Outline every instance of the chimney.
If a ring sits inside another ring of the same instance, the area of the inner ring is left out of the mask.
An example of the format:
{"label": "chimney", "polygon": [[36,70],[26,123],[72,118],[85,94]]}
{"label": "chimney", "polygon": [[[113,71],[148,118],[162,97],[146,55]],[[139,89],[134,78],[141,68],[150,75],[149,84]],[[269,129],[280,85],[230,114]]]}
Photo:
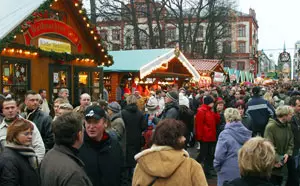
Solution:
{"label": "chimney", "polygon": [[249,11],[250,16],[252,16],[255,20],[256,18],[256,13],[254,9],[250,8]]}

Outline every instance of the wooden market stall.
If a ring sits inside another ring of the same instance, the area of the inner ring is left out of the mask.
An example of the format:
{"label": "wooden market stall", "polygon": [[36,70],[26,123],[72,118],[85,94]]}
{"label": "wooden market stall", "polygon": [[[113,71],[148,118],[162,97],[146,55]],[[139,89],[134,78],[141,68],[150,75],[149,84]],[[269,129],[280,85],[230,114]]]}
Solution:
{"label": "wooden market stall", "polygon": [[30,89],[37,91],[42,88],[47,90],[50,101],[54,100],[60,88],[66,88],[70,90],[70,101],[76,104],[81,93],[86,92],[90,94],[94,100],[99,99],[102,89],[103,66],[110,66],[113,62],[112,57],[108,55],[106,50],[96,29],[89,21],[82,4],[81,0],[26,0],[27,4],[24,8],[20,0],[10,0],[6,11],[0,13],[1,17],[7,14],[8,16],[4,19],[0,19],[0,25],[5,25],[5,27],[0,27],[0,57],[1,81],[0,86],[1,92],[13,92],[17,97],[22,98],[25,92]]}
{"label": "wooden market stall", "polygon": [[199,81],[200,76],[194,67],[189,62],[183,54],[177,49],[151,49],[149,50],[114,51],[109,52],[114,58],[114,65],[104,68],[104,83],[106,88],[110,94],[110,101],[121,99],[121,95],[125,93],[133,93],[136,89],[144,96],[148,95],[150,89],[155,90],[159,88],[165,89],[169,85],[176,85],[181,86],[185,81],[189,81],[192,79]]}
{"label": "wooden market stall", "polygon": [[200,87],[207,86],[208,86],[213,83],[222,83],[224,80],[224,70],[221,60],[207,59],[189,59],[190,63],[193,65],[200,75],[199,85]]}

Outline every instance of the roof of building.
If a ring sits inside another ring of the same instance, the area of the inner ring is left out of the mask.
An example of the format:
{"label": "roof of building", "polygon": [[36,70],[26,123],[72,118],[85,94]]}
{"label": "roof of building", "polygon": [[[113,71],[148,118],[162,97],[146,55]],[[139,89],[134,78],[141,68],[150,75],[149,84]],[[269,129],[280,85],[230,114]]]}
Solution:
{"label": "roof of building", "polygon": [[190,59],[189,61],[195,68],[198,72],[205,72],[209,71],[210,72],[214,71],[219,72],[224,72],[224,70],[221,64],[221,60],[209,59]]}
{"label": "roof of building", "polygon": [[21,23],[38,8],[41,4],[45,2],[45,0],[21,0],[23,1],[17,0],[11,0],[7,1],[3,1],[1,2],[0,11],[0,40],[2,39]]}
{"label": "roof of building", "polygon": [[[175,49],[171,48],[167,49],[158,49],[136,50],[112,51],[108,53],[113,56],[114,60],[114,64],[109,67],[104,67],[104,72],[140,72],[140,77],[143,78],[151,73],[151,72],[167,62],[171,61],[175,57],[176,57],[175,53]],[[192,75],[195,80],[199,80],[200,76],[196,69],[189,62],[181,52],[179,52],[178,58],[182,65],[186,67],[187,69]]]}
{"label": "roof of building", "polygon": [[165,54],[169,52],[174,49],[148,49],[146,50],[131,50],[113,51],[109,51],[109,54],[113,56],[114,62],[113,66],[108,67],[104,67],[104,71],[122,72],[126,72],[130,71],[131,72],[136,71],[140,71],[140,68],[148,63],[149,63],[155,59],[160,57]]}

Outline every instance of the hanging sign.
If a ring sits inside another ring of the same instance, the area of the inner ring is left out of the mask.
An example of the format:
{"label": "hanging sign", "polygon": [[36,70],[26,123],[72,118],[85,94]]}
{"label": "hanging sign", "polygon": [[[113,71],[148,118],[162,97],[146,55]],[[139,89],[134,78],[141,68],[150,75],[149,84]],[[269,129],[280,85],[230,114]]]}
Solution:
{"label": "hanging sign", "polygon": [[214,82],[224,82],[224,74],[223,73],[215,72],[214,77]]}
{"label": "hanging sign", "polygon": [[41,20],[35,21],[34,23],[30,25],[29,29],[24,33],[25,43],[28,47],[29,46],[32,39],[39,36],[46,34],[56,34],[62,36],[66,38],[75,45],[77,46],[78,53],[79,52],[81,52],[82,46],[80,42],[80,39],[78,35],[74,29],[70,26],[63,22],[55,20],[49,19],[43,19]]}
{"label": "hanging sign", "polygon": [[69,43],[53,40],[43,38],[39,38],[38,43],[39,48],[45,51],[54,51],[60,53],[66,53],[71,54],[71,44]]}

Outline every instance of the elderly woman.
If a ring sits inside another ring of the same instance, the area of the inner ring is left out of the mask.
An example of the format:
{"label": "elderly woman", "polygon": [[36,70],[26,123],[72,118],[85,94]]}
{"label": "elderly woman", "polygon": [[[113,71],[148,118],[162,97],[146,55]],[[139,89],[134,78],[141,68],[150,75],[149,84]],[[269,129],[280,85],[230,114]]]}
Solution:
{"label": "elderly woman", "polygon": [[10,185],[15,186],[19,185],[24,186],[36,186],[40,185],[39,183],[38,166],[38,161],[34,151],[31,146],[32,142],[32,137],[33,125],[28,121],[24,119],[17,119],[12,123],[8,126],[6,139],[7,143],[3,152],[0,157],[0,185]]}
{"label": "elderly woman", "polygon": [[238,163],[238,155],[237,153],[244,143],[251,138],[252,132],[245,127],[241,122],[241,116],[238,109],[230,108],[226,108],[224,115],[226,123],[225,128],[221,133],[217,142],[216,151],[215,150],[214,168],[216,169],[218,177],[218,186],[222,186],[225,181],[230,181],[240,177]]}
{"label": "elderly woman", "polygon": [[132,186],[147,186],[151,185],[160,186],[207,186],[207,182],[202,167],[195,160],[189,157],[188,152],[184,151],[185,141],[185,124],[180,121],[173,119],[166,119],[159,122],[154,133],[153,140],[153,144],[151,148],[143,151],[135,156],[137,163],[133,178]]}
{"label": "elderly woman", "polygon": [[273,186],[273,184],[269,182],[269,178],[270,178],[275,161],[275,150],[273,145],[267,140],[261,137],[255,137],[246,142],[243,146],[239,151],[238,162],[240,170],[241,178],[238,178],[228,183],[225,183],[224,186]]}

